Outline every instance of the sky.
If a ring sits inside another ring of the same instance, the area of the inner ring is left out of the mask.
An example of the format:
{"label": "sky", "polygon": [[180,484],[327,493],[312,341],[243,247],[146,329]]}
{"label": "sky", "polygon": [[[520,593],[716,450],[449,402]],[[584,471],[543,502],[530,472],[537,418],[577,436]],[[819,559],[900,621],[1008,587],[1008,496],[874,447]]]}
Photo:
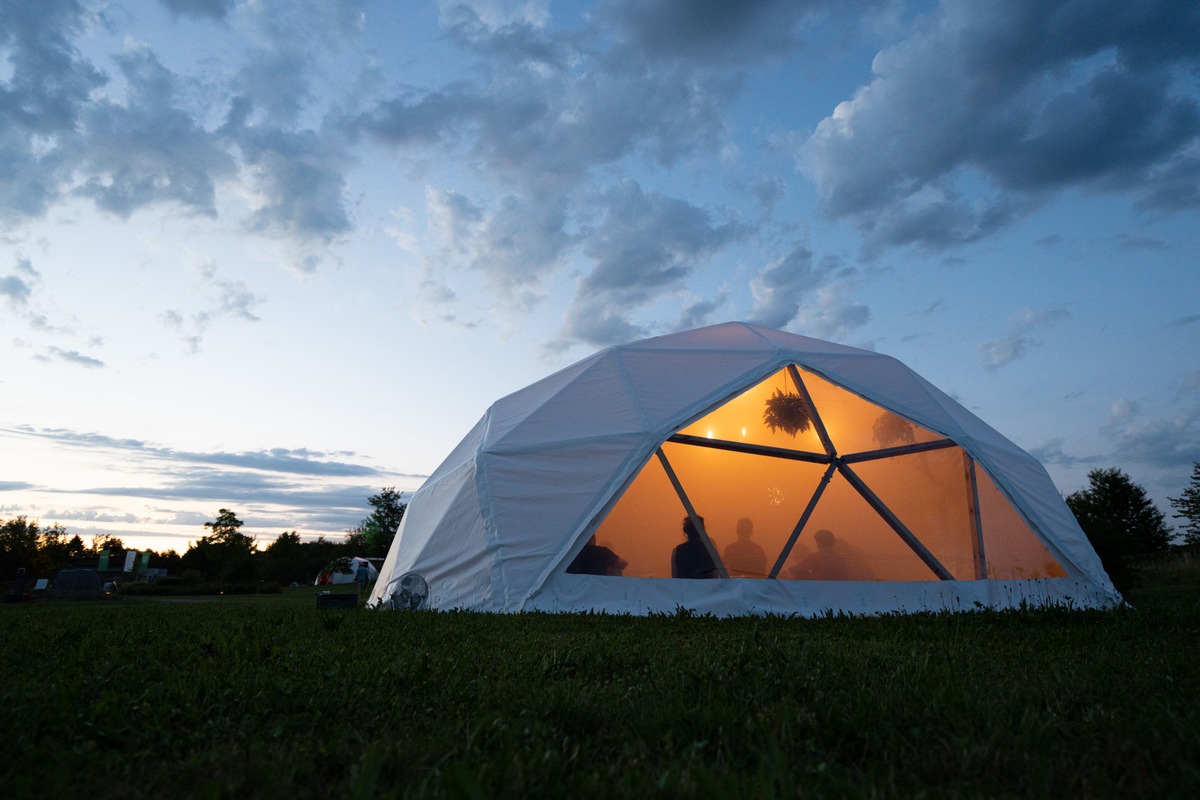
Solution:
{"label": "sky", "polygon": [[185,550],[224,507],[234,510],[263,547],[284,531],[337,539],[370,513],[366,498],[385,487],[415,491],[493,401],[606,346],[736,319],[894,355],[1042,461],[1063,495],[1085,488],[1089,469],[1120,467],[1169,515],[1200,454],[1200,5],[1169,0],[948,0],[937,2],[801,0],[601,0],[597,2],[291,0],[11,0],[0,4],[0,520],[22,515],[82,536],[115,535],[132,547]]}

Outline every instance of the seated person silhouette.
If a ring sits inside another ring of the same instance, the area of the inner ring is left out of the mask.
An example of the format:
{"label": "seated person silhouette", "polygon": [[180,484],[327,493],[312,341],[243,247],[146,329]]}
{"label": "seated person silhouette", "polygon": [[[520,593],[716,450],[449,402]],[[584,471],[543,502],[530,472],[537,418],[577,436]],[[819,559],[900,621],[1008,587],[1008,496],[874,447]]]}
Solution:
{"label": "seated person silhouette", "polygon": [[610,548],[596,544],[594,534],[566,570],[567,573],[615,576],[621,576],[628,562],[616,555]]}
{"label": "seated person silhouette", "polygon": [[737,523],[737,541],[727,546],[722,556],[731,577],[766,577],[766,557],[763,548],[752,540],[753,530],[753,521],[748,518],[740,518]]}
{"label": "seated person silhouette", "polygon": [[837,540],[833,532],[827,529],[817,530],[813,537],[817,550],[806,557],[795,567],[791,570],[792,577],[800,579],[833,581],[838,580],[874,580],[874,576],[864,563],[861,553],[852,547]]}
{"label": "seated person silhouette", "polygon": [[[683,532],[687,538],[685,542],[675,547],[672,553],[672,578],[705,579],[719,577],[719,573],[715,564],[690,517],[685,517],[683,521]],[[703,518],[699,518],[702,525]]]}

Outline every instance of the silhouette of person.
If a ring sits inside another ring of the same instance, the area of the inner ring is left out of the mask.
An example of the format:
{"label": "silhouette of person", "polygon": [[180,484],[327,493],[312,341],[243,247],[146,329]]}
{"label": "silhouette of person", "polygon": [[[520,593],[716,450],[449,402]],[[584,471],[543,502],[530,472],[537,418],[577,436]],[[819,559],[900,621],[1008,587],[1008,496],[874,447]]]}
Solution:
{"label": "silhouette of person", "polygon": [[837,540],[833,532],[827,529],[821,529],[816,531],[813,537],[817,550],[804,558],[792,572],[794,577],[813,580],[873,580],[874,576],[862,561],[862,556],[857,550]]}
{"label": "silhouette of person", "polygon": [[748,518],[740,518],[737,522],[737,540],[726,547],[722,555],[723,559],[730,574],[740,577],[766,577],[766,557],[763,548],[752,540],[753,530],[753,521]]}
{"label": "silhouette of person", "polygon": [[585,574],[615,576],[621,576],[628,562],[615,554],[609,547],[597,545],[594,534],[565,571],[572,574]]}
{"label": "silhouette of person", "polygon": [[[675,547],[672,553],[672,578],[705,579],[720,577],[713,559],[701,538],[690,517],[684,517],[682,528],[687,540]],[[703,518],[699,518],[702,525]]]}

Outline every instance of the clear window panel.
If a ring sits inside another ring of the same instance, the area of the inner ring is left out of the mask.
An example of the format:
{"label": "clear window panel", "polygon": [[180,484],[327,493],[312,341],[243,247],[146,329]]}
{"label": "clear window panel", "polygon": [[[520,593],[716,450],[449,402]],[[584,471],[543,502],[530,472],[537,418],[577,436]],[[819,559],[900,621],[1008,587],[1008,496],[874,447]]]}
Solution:
{"label": "clear window panel", "polygon": [[995,579],[1066,578],[1066,572],[1019,515],[982,467],[977,466],[976,470],[985,553],[989,577]]}
{"label": "clear window panel", "polygon": [[706,530],[731,577],[766,578],[818,485],[826,467],[822,465],[696,446],[667,443],[663,450],[694,508],[704,520]]}
{"label": "clear window panel", "polygon": [[801,370],[801,376],[837,453],[843,455],[938,440],[944,438],[848,391],[829,382],[813,373]]}
{"label": "clear window panel", "polygon": [[[825,454],[814,426],[810,424],[802,430],[794,426],[803,424],[804,408],[794,382],[785,369],[767,378],[685,428],[679,432],[691,436]],[[781,405],[773,416],[767,416],[769,402]]]}
{"label": "clear window panel", "polygon": [[807,580],[911,581],[936,580],[936,575],[847,481],[839,474],[835,474],[822,496],[778,576],[782,579]]}
{"label": "clear window panel", "polygon": [[906,527],[957,580],[978,579],[977,545],[973,524],[971,484],[964,453],[959,447],[944,449],[852,464],[852,469]]}
{"label": "clear window panel", "polygon": [[595,534],[595,543],[610,550],[626,563],[620,574],[627,577],[671,577],[671,556],[673,548],[684,540],[682,524],[686,511],[656,456],[652,456],[600,525]]}

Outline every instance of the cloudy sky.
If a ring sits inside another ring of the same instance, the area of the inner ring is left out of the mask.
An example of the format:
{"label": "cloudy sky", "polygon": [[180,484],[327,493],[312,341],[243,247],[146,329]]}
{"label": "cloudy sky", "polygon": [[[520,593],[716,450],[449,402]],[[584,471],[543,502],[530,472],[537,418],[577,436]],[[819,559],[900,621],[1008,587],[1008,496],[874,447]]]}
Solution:
{"label": "cloudy sky", "polygon": [[1200,451],[1200,4],[1167,0],[838,1],[604,0],[589,2],[299,0],[13,0],[0,4],[0,520],[22,514],[82,535],[117,534],[129,544],[184,550],[221,507],[233,508],[265,545],[285,529],[336,537],[367,515],[366,497],[385,486],[414,490],[494,400],[607,345],[725,320],[746,320],[897,356],[1044,462],[1062,493],[1082,488],[1091,467],[1122,467],[1169,513]]}

